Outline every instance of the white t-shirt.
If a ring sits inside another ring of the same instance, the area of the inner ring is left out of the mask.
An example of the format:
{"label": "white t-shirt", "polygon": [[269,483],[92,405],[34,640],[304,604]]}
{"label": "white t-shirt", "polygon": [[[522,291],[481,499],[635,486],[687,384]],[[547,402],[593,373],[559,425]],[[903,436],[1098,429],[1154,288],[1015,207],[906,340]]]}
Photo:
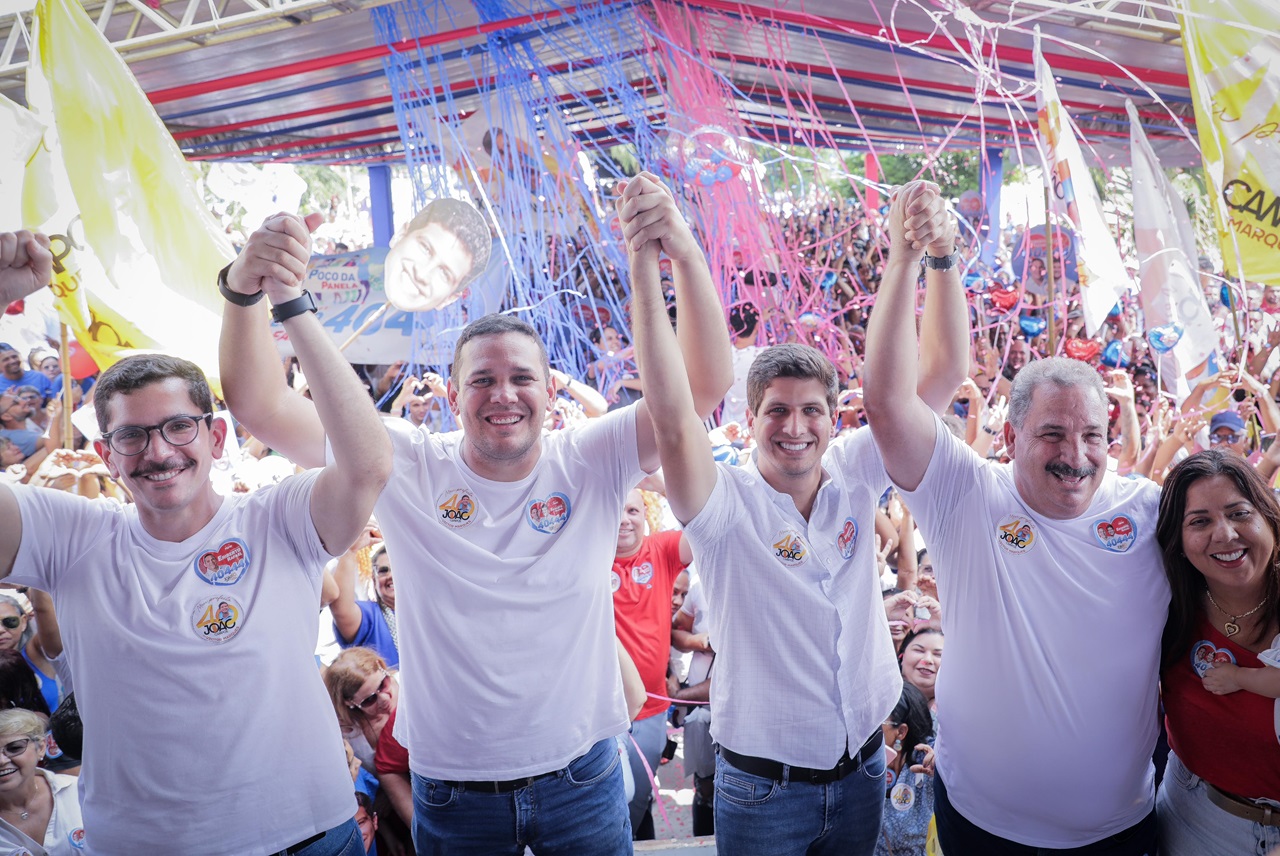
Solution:
{"label": "white t-shirt", "polygon": [[354,794],[336,719],[313,657],[321,572],[329,558],[310,521],[309,500],[316,473],[308,473],[251,494],[226,497],[211,521],[191,538],[179,543],[158,541],[143,529],[134,506],[81,498],[48,489],[14,487],[22,516],[23,536],[10,581],[52,593],[76,686],[77,703],[84,724],[83,793],[84,820],[93,853],[265,854],[275,852],[348,820],[355,812]]}
{"label": "white t-shirt", "polygon": [[1145,818],[1154,803],[1152,756],[1157,736],[1157,686],[1161,636],[1170,596],[1155,536],[1159,488],[1150,481],[1124,479],[1107,472],[1086,514],[1071,520],[1050,520],[1030,511],[1015,489],[1012,466],[986,462],[937,422],[937,445],[919,489],[903,494],[922,531],[936,568],[947,643],[936,691],[939,715],[938,768],[952,803],[969,820],[993,834],[1029,846],[1062,849],[1080,847],[1119,832]]}
{"label": "white t-shirt", "polygon": [[772,759],[790,765],[824,769],[833,767],[847,749],[853,754],[879,728],[899,699],[902,686],[881,597],[873,541],[875,503],[889,482],[868,428],[833,440],[822,460],[825,473],[807,523],[790,496],[773,490],[760,475],[754,458],[743,468],[717,464],[717,484],[703,509],[686,527],[710,609],[711,635],[717,658],[711,687],[712,735],[719,744],[741,754]]}
{"label": "white t-shirt", "polygon": [[736,421],[745,428],[747,405],[747,382],[749,370],[757,355],[764,349],[758,346],[753,345],[742,348],[732,348],[733,383],[725,397],[720,420],[721,425]]}
{"label": "white t-shirt", "polygon": [[494,482],[474,474],[461,458],[462,433],[429,434],[400,419],[386,423],[394,445],[395,469],[377,504],[377,517],[396,571],[397,615],[403,689],[394,728],[395,737],[409,752],[411,769],[420,775],[445,780],[506,780],[561,769],[600,740],[626,730],[629,724],[618,670],[609,574],[616,552],[617,532],[626,496],[644,475],[638,463],[635,408],[628,406],[580,427],[543,435],[541,458],[528,478],[515,482]]}
{"label": "white t-shirt", "polygon": [[[679,611],[688,615],[693,619],[691,632],[695,635],[709,632],[709,615],[706,604],[706,600],[700,579],[691,582],[691,586]],[[705,651],[694,651],[691,658],[686,682],[690,687],[707,679],[715,655]],[[714,640],[710,640],[712,645],[714,651]]]}
{"label": "white t-shirt", "polygon": [[54,807],[43,838],[43,844],[39,845],[6,820],[0,817],[0,853],[28,856],[80,856],[84,853],[85,834],[81,819],[77,777],[53,773],[38,767],[33,774],[44,777],[53,795]]}

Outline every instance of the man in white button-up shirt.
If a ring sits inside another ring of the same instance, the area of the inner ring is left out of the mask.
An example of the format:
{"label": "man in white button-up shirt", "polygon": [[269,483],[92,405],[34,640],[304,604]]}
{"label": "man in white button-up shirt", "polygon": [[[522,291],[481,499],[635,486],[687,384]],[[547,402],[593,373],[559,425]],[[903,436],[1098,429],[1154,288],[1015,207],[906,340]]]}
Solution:
{"label": "man in white button-up shirt", "polygon": [[[872,854],[878,837],[884,793],[883,723],[900,696],[901,684],[879,590],[873,537],[875,505],[889,483],[869,431],[861,430],[832,442],[838,386],[833,364],[815,348],[790,343],[765,349],[754,361],[747,379],[747,424],[756,440],[756,452],[744,468],[716,464],[693,401],[676,339],[668,323],[658,282],[657,248],[647,245],[631,251],[635,343],[673,512],[685,525],[710,606],[717,658],[712,686],[713,736],[720,747],[715,784],[717,852],[725,856],[748,854]],[[928,358],[936,368],[924,397],[946,407],[962,376],[968,342],[939,337]],[[919,202],[942,230],[954,230],[937,197]]]}

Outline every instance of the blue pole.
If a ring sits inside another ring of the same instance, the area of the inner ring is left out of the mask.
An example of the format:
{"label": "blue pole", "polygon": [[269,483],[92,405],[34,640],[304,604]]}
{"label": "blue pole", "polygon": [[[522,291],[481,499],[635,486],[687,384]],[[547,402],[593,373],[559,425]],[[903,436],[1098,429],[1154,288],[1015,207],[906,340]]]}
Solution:
{"label": "blue pole", "polygon": [[389,247],[390,241],[394,233],[394,214],[391,190],[391,171],[389,165],[375,165],[367,167],[370,185],[370,213],[372,220],[373,240],[376,247]]}

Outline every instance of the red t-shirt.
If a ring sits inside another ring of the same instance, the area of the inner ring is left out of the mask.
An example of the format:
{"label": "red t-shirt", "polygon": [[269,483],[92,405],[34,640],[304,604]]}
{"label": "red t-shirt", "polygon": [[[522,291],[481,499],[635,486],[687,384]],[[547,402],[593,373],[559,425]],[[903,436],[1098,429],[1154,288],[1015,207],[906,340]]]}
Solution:
{"label": "red t-shirt", "polygon": [[1189,650],[1161,676],[1169,744],[1189,770],[1221,790],[1243,797],[1280,799],[1280,743],[1276,731],[1276,700],[1243,690],[1220,696],[1207,691],[1200,677],[1211,661],[1232,662],[1243,668],[1267,668],[1254,653],[1231,641],[1202,616]]}
{"label": "red t-shirt", "polygon": [[[615,560],[611,574],[617,635],[636,665],[647,692],[666,696],[666,673],[670,655],[672,614],[671,603],[675,579],[684,568],[679,555],[680,531],[666,531],[647,536],[635,555]],[[662,712],[669,706],[668,702],[649,698],[637,718],[644,719]]]}
{"label": "red t-shirt", "polygon": [[393,709],[379,736],[374,757],[374,764],[376,772],[380,775],[386,773],[410,774],[408,750],[397,742],[392,734],[397,711]]}

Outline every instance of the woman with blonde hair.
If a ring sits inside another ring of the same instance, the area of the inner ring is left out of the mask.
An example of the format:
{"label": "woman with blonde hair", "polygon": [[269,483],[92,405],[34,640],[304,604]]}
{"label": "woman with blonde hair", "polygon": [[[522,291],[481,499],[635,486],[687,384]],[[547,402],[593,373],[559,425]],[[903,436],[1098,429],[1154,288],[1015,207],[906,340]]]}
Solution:
{"label": "woman with blonde hair", "polygon": [[43,714],[18,708],[0,711],[0,847],[16,848],[16,852],[29,852],[38,856],[62,856],[83,852],[85,844],[79,801],[77,778],[40,769],[38,765],[44,753],[49,719]]}

